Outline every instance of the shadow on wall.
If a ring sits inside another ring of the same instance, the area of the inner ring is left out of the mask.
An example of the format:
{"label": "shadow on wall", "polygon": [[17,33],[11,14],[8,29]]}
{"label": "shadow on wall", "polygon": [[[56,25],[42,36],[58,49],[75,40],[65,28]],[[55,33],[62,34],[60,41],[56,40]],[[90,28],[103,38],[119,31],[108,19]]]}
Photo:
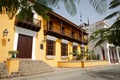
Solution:
{"label": "shadow on wall", "polygon": [[2,39],[2,46],[6,46],[6,39]]}

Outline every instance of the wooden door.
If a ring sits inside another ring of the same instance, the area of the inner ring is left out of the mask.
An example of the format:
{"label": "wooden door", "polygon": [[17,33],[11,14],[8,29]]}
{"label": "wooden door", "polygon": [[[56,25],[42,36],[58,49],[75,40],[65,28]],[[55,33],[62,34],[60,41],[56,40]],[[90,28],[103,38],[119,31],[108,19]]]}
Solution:
{"label": "wooden door", "polygon": [[24,35],[23,34],[19,34],[18,43],[17,49],[19,52],[20,53],[16,56],[19,58],[31,58],[32,54],[32,43],[33,37]]}

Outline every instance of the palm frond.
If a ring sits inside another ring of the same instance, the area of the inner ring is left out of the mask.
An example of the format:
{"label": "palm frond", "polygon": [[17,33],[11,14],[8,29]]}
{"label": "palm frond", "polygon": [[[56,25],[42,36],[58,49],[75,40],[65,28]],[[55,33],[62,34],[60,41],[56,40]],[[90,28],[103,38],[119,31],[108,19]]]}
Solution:
{"label": "palm frond", "polygon": [[120,29],[120,20],[118,20],[110,27],[113,27],[119,29]]}
{"label": "palm frond", "polygon": [[113,4],[110,5],[109,9],[112,9],[117,7],[120,6],[120,4],[120,0],[119,1],[119,2],[117,2]]}
{"label": "palm frond", "polygon": [[60,5],[58,5],[60,1],[61,0],[46,0],[46,3],[49,5],[55,7]]}
{"label": "palm frond", "polygon": [[120,20],[120,16],[116,18],[116,20]]}
{"label": "palm frond", "polygon": [[78,0],[78,3],[80,3],[80,0]]}
{"label": "palm frond", "polygon": [[102,39],[100,40],[95,44],[94,48],[101,45],[105,40]]}
{"label": "palm frond", "polygon": [[118,3],[120,0],[112,0],[109,5],[112,5]]}
{"label": "palm frond", "polygon": [[34,0],[34,3],[37,2],[39,3],[47,6],[48,5],[48,1],[52,1],[50,0]]}
{"label": "palm frond", "polygon": [[66,9],[68,12],[69,13],[73,16],[74,15],[77,13],[76,7],[74,1],[72,0],[62,0],[64,1],[64,5]]}
{"label": "palm frond", "polygon": [[114,17],[115,17],[115,16],[120,14],[120,11],[117,11],[113,13],[104,18],[105,19],[110,19]]}
{"label": "palm frond", "polygon": [[96,11],[101,14],[104,14],[102,13],[106,12],[107,8],[107,5],[106,0],[88,0],[92,6],[95,10]]}
{"label": "palm frond", "polygon": [[92,33],[92,35],[95,35],[91,37],[91,40],[92,42],[97,41],[96,45],[94,47],[98,46],[104,42],[107,41],[107,37],[109,34],[110,33],[106,34],[105,35],[107,28],[104,28],[97,30]]}

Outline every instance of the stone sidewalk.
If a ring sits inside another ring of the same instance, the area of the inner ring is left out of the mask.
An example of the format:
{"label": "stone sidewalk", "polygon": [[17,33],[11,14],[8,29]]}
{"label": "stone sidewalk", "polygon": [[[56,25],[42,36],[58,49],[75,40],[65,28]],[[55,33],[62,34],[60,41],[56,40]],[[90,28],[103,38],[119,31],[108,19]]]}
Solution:
{"label": "stone sidewalk", "polygon": [[[82,80],[87,80],[87,79],[91,80],[89,79],[96,80],[96,77],[92,76],[92,74],[89,74],[93,72],[94,73],[97,71],[113,69],[117,67],[120,67],[120,65],[108,65],[106,66],[99,66],[95,67],[83,68],[55,68],[55,71],[54,72],[50,72],[46,73],[33,75],[27,76],[16,77],[7,79],[0,79],[3,80],[54,80],[52,79],[57,80],[64,80],[60,77],[62,77],[66,80],[67,80],[69,79],[67,77],[71,78],[69,80],[76,80],[78,79],[73,78],[75,79],[72,79],[75,75],[76,78],[79,77],[81,77]],[[106,80],[104,79],[100,79],[102,78],[98,77],[97,80]],[[72,75],[73,77],[71,77]]]}

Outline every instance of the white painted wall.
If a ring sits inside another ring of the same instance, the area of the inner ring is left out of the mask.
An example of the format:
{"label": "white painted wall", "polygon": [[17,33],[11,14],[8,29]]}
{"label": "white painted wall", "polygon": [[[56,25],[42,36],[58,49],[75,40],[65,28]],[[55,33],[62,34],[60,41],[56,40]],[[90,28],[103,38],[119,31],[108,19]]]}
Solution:
{"label": "white painted wall", "polygon": [[[89,26],[88,25],[87,32],[89,33],[88,38],[90,38],[90,37],[94,31],[98,30],[102,28],[105,28],[109,27],[106,23],[105,21],[99,21],[101,22],[96,22],[96,23]],[[94,47],[97,41],[93,41],[95,42],[89,42],[88,47],[89,45],[89,50],[92,51],[90,50],[94,50],[95,55],[96,54],[100,54],[100,59],[103,60],[103,57],[101,48],[98,46],[95,48]],[[108,53],[107,42],[103,42],[105,43],[101,44],[103,48],[104,47],[105,54],[105,58],[108,59]]]}

